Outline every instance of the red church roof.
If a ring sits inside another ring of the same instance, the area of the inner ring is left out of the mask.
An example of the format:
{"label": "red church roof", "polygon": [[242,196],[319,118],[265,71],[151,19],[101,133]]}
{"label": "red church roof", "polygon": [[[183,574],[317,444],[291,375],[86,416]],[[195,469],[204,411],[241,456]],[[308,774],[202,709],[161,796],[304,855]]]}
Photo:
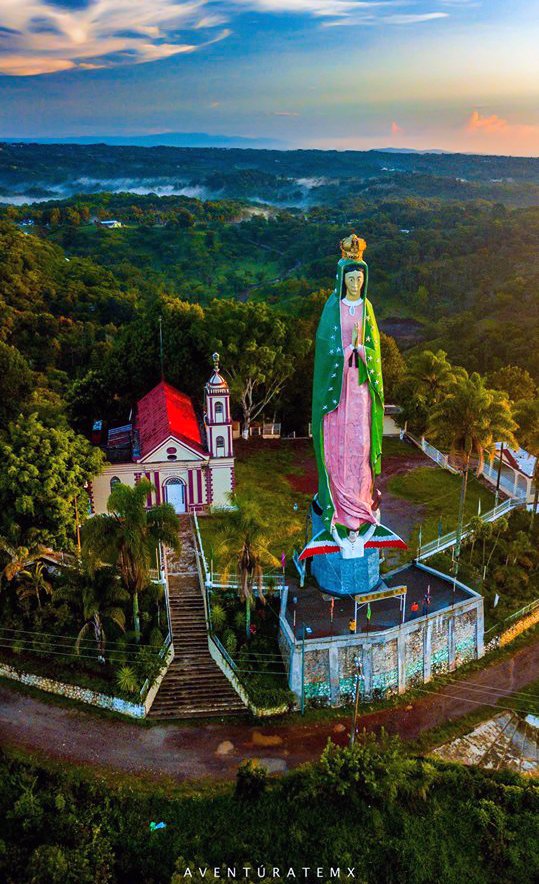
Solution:
{"label": "red church roof", "polygon": [[142,398],[137,404],[137,425],[139,433],[141,457],[144,457],[172,435],[179,441],[184,443],[203,454],[207,454],[203,446],[200,430],[191,399],[162,380],[161,382]]}

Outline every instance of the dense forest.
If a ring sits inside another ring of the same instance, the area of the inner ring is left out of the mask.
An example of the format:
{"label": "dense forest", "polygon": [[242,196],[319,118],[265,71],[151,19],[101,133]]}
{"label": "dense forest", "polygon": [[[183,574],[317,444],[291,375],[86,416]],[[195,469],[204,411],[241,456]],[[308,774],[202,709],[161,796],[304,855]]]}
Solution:
{"label": "dense forest", "polygon": [[264,768],[248,761],[239,768],[236,786],[214,784],[177,789],[175,794],[158,783],[132,783],[111,787],[95,776],[89,781],[76,772],[56,772],[0,754],[0,801],[5,821],[0,842],[0,873],[7,882],[143,882],[150,883],[227,879],[227,869],[236,867],[238,880],[339,880],[329,869],[340,867],[340,880],[417,884],[469,882],[473,884],[527,884],[539,876],[537,785],[514,774],[487,772],[408,756],[397,740],[365,738],[351,750],[329,744],[319,762],[270,781]]}
{"label": "dense forest", "polygon": [[484,199],[509,205],[537,205],[539,201],[539,159],[533,158],[373,150],[365,151],[277,150],[157,147],[146,148],[125,146],[65,144],[0,143],[0,197],[44,199],[105,190],[155,191],[160,194],[181,193],[209,198],[243,198],[290,206],[338,205],[347,197],[362,193],[372,199],[413,196],[436,197],[448,200]]}

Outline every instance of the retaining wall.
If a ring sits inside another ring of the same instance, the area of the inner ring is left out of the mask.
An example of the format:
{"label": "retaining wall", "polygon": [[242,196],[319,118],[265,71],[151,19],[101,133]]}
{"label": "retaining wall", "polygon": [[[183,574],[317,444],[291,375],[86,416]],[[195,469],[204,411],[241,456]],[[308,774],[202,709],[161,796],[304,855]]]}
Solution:
{"label": "retaining wall", "polygon": [[464,663],[483,655],[483,599],[475,594],[471,598],[434,614],[418,618],[382,632],[335,636],[317,639],[295,640],[291,629],[285,618],[281,617],[280,646],[289,676],[289,687],[300,698],[303,682],[306,699],[337,706],[350,701],[354,691],[357,658],[361,664],[362,676],[360,685],[363,698],[381,697],[393,693],[402,693],[412,687],[428,682],[436,674],[449,671]]}

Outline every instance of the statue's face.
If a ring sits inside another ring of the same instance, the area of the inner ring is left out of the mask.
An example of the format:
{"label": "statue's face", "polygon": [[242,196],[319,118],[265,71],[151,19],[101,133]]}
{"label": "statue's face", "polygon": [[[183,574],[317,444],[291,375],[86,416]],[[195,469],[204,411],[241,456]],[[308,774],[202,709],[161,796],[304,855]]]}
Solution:
{"label": "statue's face", "polygon": [[364,269],[353,269],[345,274],[346,297],[350,300],[357,300],[361,297],[361,293],[365,277]]}

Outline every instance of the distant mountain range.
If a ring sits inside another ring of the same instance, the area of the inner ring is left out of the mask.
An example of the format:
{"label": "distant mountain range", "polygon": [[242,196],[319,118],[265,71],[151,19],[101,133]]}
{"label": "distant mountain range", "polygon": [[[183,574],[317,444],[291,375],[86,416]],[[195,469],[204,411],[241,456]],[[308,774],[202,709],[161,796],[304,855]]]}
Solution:
{"label": "distant mountain range", "polygon": [[454,152],[438,149],[418,149],[402,147],[384,147],[382,148],[378,148],[372,149],[377,152],[390,153],[407,153],[424,155],[427,154],[450,154]]}
{"label": "distant mountain range", "polygon": [[98,135],[80,136],[4,138],[5,143],[73,144],[89,145],[94,144],[107,144],[117,146],[131,146],[152,147],[159,146],[182,147],[267,148],[283,148],[283,143],[276,139],[262,138],[254,138],[204,133],[166,132],[162,133],[139,135]]}

